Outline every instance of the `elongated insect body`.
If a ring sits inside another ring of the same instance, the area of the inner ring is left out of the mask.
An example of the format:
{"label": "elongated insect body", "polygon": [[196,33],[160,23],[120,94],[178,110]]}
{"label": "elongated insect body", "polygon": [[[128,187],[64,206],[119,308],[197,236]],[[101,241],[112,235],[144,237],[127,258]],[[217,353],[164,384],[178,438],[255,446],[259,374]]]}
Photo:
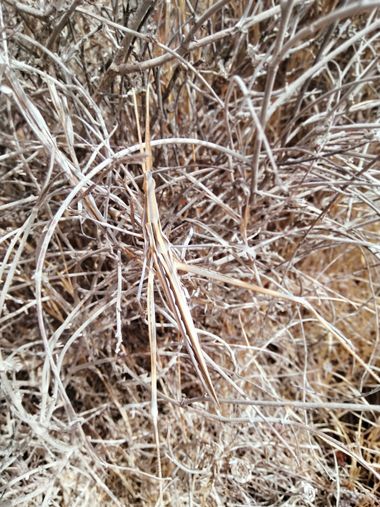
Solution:
{"label": "elongated insect body", "polygon": [[150,130],[149,105],[149,87],[148,85],[146,98],[145,139],[145,161],[143,165],[145,204],[145,226],[146,230],[145,239],[148,243],[147,250],[153,258],[154,266],[164,292],[168,304],[177,324],[178,329],[184,340],[197,373],[210,397],[219,405],[218,399],[207,367],[205,358],[199,340],[197,331],[193,321],[191,313],[180,278],[178,274],[169,241],[162,232],[160,217],[155,191],[156,187],[152,171],[152,156]]}
{"label": "elongated insect body", "polygon": [[146,215],[147,219],[146,228],[149,241],[149,247],[153,258],[156,271],[165,294],[166,299],[176,321],[179,330],[184,340],[190,356],[202,382],[207,392],[214,401],[218,403],[217,396],[210,377],[202,349],[199,340],[197,331],[192,318],[183,287],[176,269],[169,241],[162,232],[155,193],[155,183],[151,171],[149,171],[145,174],[146,206]]}

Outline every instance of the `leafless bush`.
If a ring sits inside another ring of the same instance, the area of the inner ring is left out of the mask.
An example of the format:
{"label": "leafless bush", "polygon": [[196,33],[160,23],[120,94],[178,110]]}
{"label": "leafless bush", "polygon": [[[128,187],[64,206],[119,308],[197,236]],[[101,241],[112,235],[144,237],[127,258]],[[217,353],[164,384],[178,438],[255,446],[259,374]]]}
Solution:
{"label": "leafless bush", "polygon": [[379,395],[380,368],[379,279],[380,30],[379,1],[229,1],[49,2],[3,0],[0,4],[0,105],[1,251],[0,280],[1,506],[193,505],[216,506],[375,506],[379,493],[380,464]]}

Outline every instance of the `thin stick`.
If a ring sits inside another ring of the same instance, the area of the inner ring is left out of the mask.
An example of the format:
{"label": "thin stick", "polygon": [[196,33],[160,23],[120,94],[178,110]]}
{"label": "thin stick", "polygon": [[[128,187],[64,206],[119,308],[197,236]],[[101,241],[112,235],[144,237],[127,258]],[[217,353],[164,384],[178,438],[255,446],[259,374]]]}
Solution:
{"label": "thin stick", "polygon": [[[274,47],[271,60],[268,66],[268,71],[265,89],[259,118],[262,130],[265,131],[267,120],[267,113],[271,98],[279,64],[279,62],[276,57],[280,53],[287,30],[290,17],[294,4],[294,0],[280,3],[281,9],[281,20]],[[250,204],[254,204],[256,199],[257,192],[258,172],[259,161],[263,138],[258,129],[256,136],[253,155],[250,190]]]}
{"label": "thin stick", "polygon": [[[147,303],[148,311],[148,323],[151,364],[151,410],[157,453],[157,466],[159,479],[162,479],[162,472],[160,446],[158,423],[157,383],[157,343],[156,324],[155,313],[154,290],[154,272],[151,265],[150,267],[148,277]],[[162,505],[163,496],[162,483],[160,480],[159,485],[159,505]]]}
{"label": "thin stick", "polygon": [[122,320],[121,316],[122,312],[122,307],[121,303],[122,295],[122,267],[120,249],[117,253],[117,289],[116,312],[116,355],[120,352],[122,344],[123,339],[122,332]]}
{"label": "thin stick", "polygon": [[115,70],[119,65],[125,63],[129,55],[132,43],[140,27],[147,18],[149,11],[155,3],[155,0],[145,0],[140,3],[139,8],[133,18],[131,29],[126,32],[119,48],[114,58],[112,63],[104,74],[94,95],[98,101],[107,89],[117,73]]}

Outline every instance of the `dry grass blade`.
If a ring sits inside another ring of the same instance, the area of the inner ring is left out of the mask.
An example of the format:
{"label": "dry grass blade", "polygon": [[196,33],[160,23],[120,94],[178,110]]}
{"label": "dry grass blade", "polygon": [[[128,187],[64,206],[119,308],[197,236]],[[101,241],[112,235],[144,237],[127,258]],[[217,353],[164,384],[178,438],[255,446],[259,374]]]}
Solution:
{"label": "dry grass blade", "polygon": [[[158,471],[158,476],[160,480],[162,478],[161,455],[160,447],[158,414],[157,391],[157,343],[156,322],[154,298],[154,273],[152,267],[150,267],[148,277],[148,290],[147,294],[148,314],[148,324],[151,362],[151,380],[152,392],[151,396],[152,414],[152,420],[154,428],[154,435],[157,449]],[[158,501],[160,506],[162,505],[163,497],[162,484],[160,481],[160,492]]]}
{"label": "dry grass blade", "polygon": [[371,375],[376,382],[380,383],[380,377],[374,371],[355,351],[351,342],[338,330],[319,314],[317,310],[307,301],[303,298],[292,295],[279,292],[271,289],[263,288],[255,284],[224,275],[217,272],[194,265],[189,265],[175,260],[176,268],[181,271],[194,273],[207,278],[216,280],[221,283],[243,288],[257,293],[293,302],[301,305],[312,313],[325,329],[331,333],[355,359],[358,363],[362,365],[369,375]]}

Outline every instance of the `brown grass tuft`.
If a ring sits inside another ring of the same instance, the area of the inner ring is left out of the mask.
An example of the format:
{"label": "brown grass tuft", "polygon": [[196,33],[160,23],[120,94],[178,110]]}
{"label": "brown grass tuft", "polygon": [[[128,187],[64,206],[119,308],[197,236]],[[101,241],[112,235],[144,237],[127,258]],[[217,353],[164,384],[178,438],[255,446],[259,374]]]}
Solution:
{"label": "brown grass tuft", "polygon": [[43,2],[3,0],[0,11],[0,506],[296,506],[379,506],[380,452],[380,331],[379,86],[380,22],[378,1],[228,1],[54,2],[42,9]]}

